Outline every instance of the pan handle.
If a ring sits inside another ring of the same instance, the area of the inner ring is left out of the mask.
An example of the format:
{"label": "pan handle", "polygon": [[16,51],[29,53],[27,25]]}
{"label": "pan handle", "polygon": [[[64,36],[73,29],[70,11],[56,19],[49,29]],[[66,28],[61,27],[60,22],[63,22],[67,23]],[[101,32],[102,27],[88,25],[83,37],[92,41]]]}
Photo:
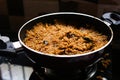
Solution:
{"label": "pan handle", "polygon": [[24,49],[23,48],[19,41],[15,41],[17,42],[12,42],[13,46],[16,51],[20,51]]}
{"label": "pan handle", "polygon": [[4,42],[4,41],[0,39],[0,56],[9,57],[14,57],[18,55],[20,51],[21,52],[23,50],[22,46],[19,41],[13,42]]}
{"label": "pan handle", "polygon": [[117,25],[115,26],[120,25],[120,13],[116,12],[106,12],[108,13],[104,13],[101,18],[108,26],[113,25]]}

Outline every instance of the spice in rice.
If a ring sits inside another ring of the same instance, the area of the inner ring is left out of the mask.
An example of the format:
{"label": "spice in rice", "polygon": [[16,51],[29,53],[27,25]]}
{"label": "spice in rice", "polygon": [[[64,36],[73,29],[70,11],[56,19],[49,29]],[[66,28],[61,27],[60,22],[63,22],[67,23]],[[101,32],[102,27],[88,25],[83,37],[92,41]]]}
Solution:
{"label": "spice in rice", "polygon": [[102,34],[98,32],[93,29],[89,29],[82,27],[78,28],[80,29],[73,27],[75,26],[70,25],[60,24],[54,23],[56,24],[48,24],[38,23],[37,25],[33,26],[33,29],[29,30],[26,31],[26,38],[24,39],[24,43],[29,47],[35,50],[42,52],[46,54],[65,55],[70,55],[81,54],[93,51],[100,48],[105,45],[108,41],[107,42],[107,37],[106,35],[102,35]]}

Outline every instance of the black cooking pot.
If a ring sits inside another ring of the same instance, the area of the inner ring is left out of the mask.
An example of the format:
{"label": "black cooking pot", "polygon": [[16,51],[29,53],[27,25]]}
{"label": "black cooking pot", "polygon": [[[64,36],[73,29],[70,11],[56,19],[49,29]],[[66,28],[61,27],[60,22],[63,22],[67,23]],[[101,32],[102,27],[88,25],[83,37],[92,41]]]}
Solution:
{"label": "black cooking pot", "polygon": [[[110,44],[113,38],[113,32],[111,28],[110,29],[110,24],[101,20],[100,19],[93,16],[81,13],[69,12],[58,12],[56,13],[52,13],[39,16],[32,19],[26,22],[20,29],[18,33],[18,37],[19,41],[13,44],[17,49],[18,51],[18,48],[21,49],[20,47],[22,47],[27,53],[27,57],[33,62],[39,66],[46,67],[44,68],[57,69],[78,69],[87,67],[93,64],[99,60],[102,56],[104,53],[105,48]],[[39,52],[35,50],[32,49],[24,44],[23,40],[26,36],[26,30],[28,30],[32,29],[34,25],[40,22],[47,23],[49,23],[54,24],[54,20],[57,20],[63,23],[71,25],[75,25],[76,27],[85,26],[86,24],[91,26],[94,27],[95,30],[103,34],[108,36],[108,43],[103,46],[100,48],[94,51],[82,54],[72,55],[60,55],[44,54],[43,52]]]}

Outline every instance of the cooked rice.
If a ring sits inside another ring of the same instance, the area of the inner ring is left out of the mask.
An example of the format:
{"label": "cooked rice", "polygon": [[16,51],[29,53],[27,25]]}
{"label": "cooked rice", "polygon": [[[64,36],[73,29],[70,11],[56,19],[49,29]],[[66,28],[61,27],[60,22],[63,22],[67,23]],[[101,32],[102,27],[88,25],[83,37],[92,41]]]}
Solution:
{"label": "cooked rice", "polygon": [[57,24],[46,24],[38,23],[37,25],[33,26],[33,29],[29,30],[26,31],[26,38],[24,39],[24,43],[31,48],[38,51],[42,52],[46,54],[65,55],[69,55],[80,54],[86,53],[92,51],[93,51],[100,48],[105,45],[108,41],[107,42],[107,37],[106,35],[102,35],[102,34],[98,32],[93,29],[89,29],[82,27],[78,28],[80,29],[74,27],[70,25],[59,24],[55,23]]}

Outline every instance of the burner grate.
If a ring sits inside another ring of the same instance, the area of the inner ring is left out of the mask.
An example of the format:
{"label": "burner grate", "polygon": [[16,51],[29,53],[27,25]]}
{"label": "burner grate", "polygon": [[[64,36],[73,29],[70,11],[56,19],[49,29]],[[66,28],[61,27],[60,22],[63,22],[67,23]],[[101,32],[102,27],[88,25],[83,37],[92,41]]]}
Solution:
{"label": "burner grate", "polygon": [[[97,70],[97,64],[96,64],[92,66],[87,69],[83,70],[78,70],[74,71],[64,72],[65,71],[61,72],[63,71],[61,70],[58,71],[45,68],[40,68],[39,66],[39,69],[34,68],[34,72],[32,74],[30,78],[30,80],[88,80],[94,76]],[[73,73],[74,72],[76,73]]]}
{"label": "burner grate", "polygon": [[[68,77],[71,78],[69,80],[107,80],[112,80],[112,59],[110,53],[106,53],[103,57],[103,59],[93,66],[92,66],[86,70],[86,73],[83,69],[82,74],[80,73],[78,78],[72,79],[72,77]],[[47,75],[46,76],[45,71],[51,71],[49,69],[39,68],[39,70],[36,69],[38,68],[34,68],[34,70],[31,75],[29,79],[30,80],[56,80],[56,78],[52,77],[54,78],[49,77],[48,78],[49,74]],[[61,77],[57,76],[57,79],[58,80],[67,80],[69,79],[64,79],[63,78],[61,79],[59,78]],[[81,72],[80,70],[79,72]],[[87,72],[87,76],[86,74]],[[54,76],[56,76],[55,74]],[[83,77],[80,77],[81,76]]]}

